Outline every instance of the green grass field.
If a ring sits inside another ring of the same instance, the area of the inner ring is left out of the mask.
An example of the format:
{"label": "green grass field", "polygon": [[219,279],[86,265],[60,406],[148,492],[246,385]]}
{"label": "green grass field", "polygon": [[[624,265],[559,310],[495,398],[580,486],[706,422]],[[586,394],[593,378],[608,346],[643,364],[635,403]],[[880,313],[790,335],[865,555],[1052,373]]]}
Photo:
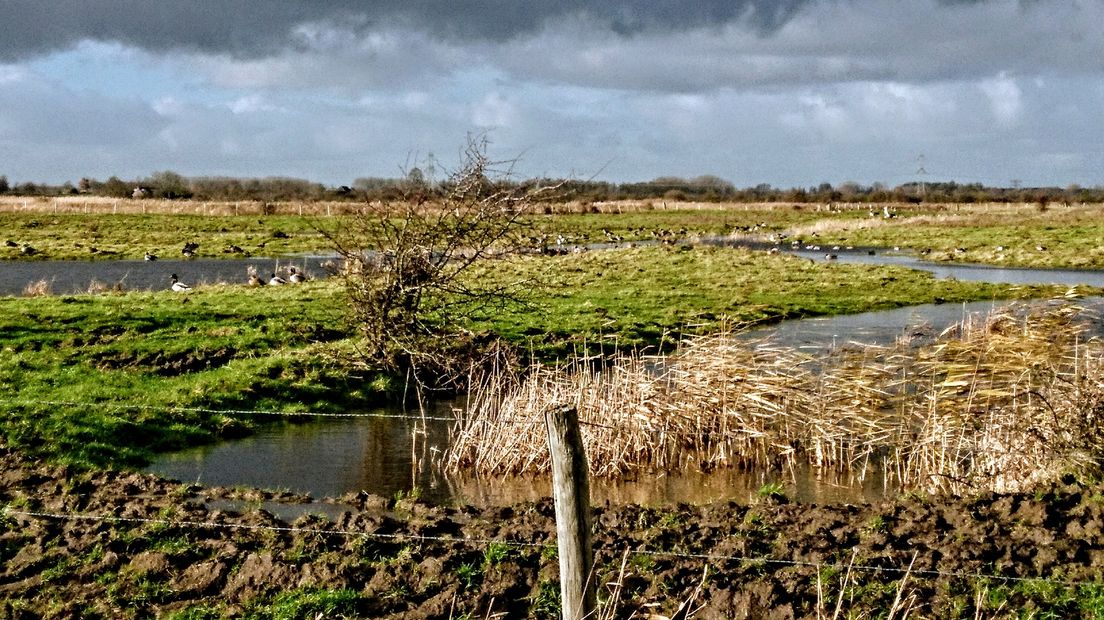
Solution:
{"label": "green grass field", "polygon": [[[832,210],[820,205],[685,205],[652,201],[624,206],[575,207],[567,211],[533,215],[528,219],[534,238],[564,236],[569,243],[605,242],[608,233],[629,241],[651,240],[666,234],[675,237],[787,234],[820,244],[898,247],[917,252],[928,250],[927,259],[1035,267],[1104,268],[1104,223],[1099,206],[1052,206],[1043,212],[1033,205],[895,205],[896,218],[882,219],[880,206],[848,205]],[[224,215],[197,215],[194,203],[182,203],[185,213],[100,214],[0,211],[0,260],[49,259],[140,259],[147,252],[166,257],[179,257],[184,242],[199,243],[198,256],[232,258],[243,256],[233,246],[253,256],[278,256],[290,253],[325,252],[333,249],[321,231],[344,228],[349,215],[338,215],[357,209],[355,202],[344,205],[330,216],[308,208],[305,216],[291,215],[235,215],[223,205]],[[23,243],[38,250],[32,257],[21,253]]]}

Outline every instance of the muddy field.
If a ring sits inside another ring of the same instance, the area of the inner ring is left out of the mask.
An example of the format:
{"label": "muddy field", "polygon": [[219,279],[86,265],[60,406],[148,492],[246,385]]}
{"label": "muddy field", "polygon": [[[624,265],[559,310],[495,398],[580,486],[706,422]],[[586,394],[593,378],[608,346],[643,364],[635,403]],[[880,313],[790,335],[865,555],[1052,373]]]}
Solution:
{"label": "muddy field", "polygon": [[[413,501],[361,496],[343,498],[360,509],[332,521],[308,515],[289,525],[252,506],[273,498],[292,503],[304,499],[249,490],[211,489],[174,483],[135,473],[85,472],[29,463],[11,450],[0,448],[0,503],[6,508],[0,524],[0,617],[179,617],[374,617],[413,618],[554,617],[559,604],[551,501],[487,510],[432,507]],[[917,497],[865,506],[807,506],[768,496],[750,507],[730,503],[659,510],[632,506],[599,508],[595,512],[598,576],[607,617],[755,618],[884,617],[892,608],[915,617],[1099,617],[1104,609],[1104,498],[1101,487],[1070,482],[1028,495],[984,495],[966,500],[940,501]],[[207,502],[234,498],[248,508],[234,512],[209,509]]]}

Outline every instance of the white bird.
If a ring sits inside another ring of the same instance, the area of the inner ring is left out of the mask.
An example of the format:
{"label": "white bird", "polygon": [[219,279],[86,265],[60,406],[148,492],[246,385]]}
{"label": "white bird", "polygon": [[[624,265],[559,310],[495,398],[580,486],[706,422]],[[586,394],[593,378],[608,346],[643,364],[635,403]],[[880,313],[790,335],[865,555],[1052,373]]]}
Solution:
{"label": "white bird", "polygon": [[268,285],[274,286],[283,285],[287,284],[287,281],[273,273],[273,274],[269,281],[268,280]]}
{"label": "white bird", "polygon": [[158,257],[152,253],[146,252],[144,258],[145,261],[155,261],[159,258]]}
{"label": "white bird", "polygon": [[192,287],[188,285],[178,281],[177,275],[175,273],[171,275],[171,290],[177,292],[185,292],[191,290]]}
{"label": "white bird", "polygon": [[307,279],[306,275],[301,272],[294,266],[289,266],[289,281],[293,283],[298,283],[305,282]]}

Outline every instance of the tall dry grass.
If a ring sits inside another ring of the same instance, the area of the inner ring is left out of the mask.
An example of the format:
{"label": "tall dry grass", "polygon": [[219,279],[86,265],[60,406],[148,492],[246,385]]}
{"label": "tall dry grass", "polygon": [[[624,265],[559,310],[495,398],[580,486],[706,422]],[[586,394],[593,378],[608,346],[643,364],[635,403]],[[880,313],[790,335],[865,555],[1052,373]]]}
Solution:
{"label": "tall dry grass", "polygon": [[29,282],[23,289],[23,295],[27,297],[42,297],[49,296],[51,293],[52,281],[44,278],[36,281]]}
{"label": "tall dry grass", "polygon": [[860,479],[877,471],[904,488],[957,492],[973,489],[1015,490],[1066,471],[1098,470],[1104,443],[1097,427],[1104,410],[1104,349],[1100,340],[1085,335],[1093,317],[1076,305],[1058,301],[1039,307],[1013,307],[980,320],[963,322],[926,344],[903,340],[894,346],[850,348],[820,359],[766,340],[746,341],[731,333],[691,338],[669,357],[623,355],[600,371],[584,359],[562,368],[537,367],[523,377],[505,373],[483,378],[457,424],[445,462],[448,470],[500,474],[538,473],[549,468],[542,411],[556,403],[577,406],[592,474],[604,476],[695,467],[789,468],[805,463],[824,471]]}

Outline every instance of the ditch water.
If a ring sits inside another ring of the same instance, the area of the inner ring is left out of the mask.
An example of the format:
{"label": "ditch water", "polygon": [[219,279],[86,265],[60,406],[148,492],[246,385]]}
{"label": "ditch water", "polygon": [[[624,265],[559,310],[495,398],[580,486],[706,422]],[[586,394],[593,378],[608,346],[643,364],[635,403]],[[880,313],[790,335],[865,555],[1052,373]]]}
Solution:
{"label": "ditch water", "polygon": [[[177,274],[182,282],[192,285],[223,282],[242,283],[246,281],[248,268],[253,267],[263,277],[293,265],[313,277],[322,277],[328,273],[325,264],[335,259],[332,255],[274,258],[125,260],[111,261],[0,261],[0,296],[22,296],[28,285],[42,281],[48,282],[52,294],[75,294],[88,291],[94,284],[119,287],[126,290],[160,290],[169,288],[171,274]],[[1007,268],[984,265],[937,263],[925,261],[910,253],[878,250],[871,256],[865,248],[831,251],[841,263],[891,265],[927,271],[940,278],[1020,285],[1044,284],[1083,285],[1104,288],[1104,270]],[[774,246],[767,244],[718,238],[702,241],[707,244],[737,246],[765,249]],[[785,250],[791,254],[816,261],[827,261],[825,251]],[[595,250],[616,247],[609,244],[595,244],[589,247]]]}
{"label": "ditch water", "polygon": [[[427,502],[499,505],[549,496],[550,482],[542,478],[487,479],[443,476],[431,461],[447,444],[449,422],[371,417],[357,417],[298,424],[272,425],[250,437],[163,456],[146,470],[177,480],[212,485],[261,487],[306,493],[317,499],[364,491],[387,497],[415,491]],[[796,501],[822,503],[874,500],[888,492],[877,474],[862,481],[821,479],[812,471],[752,472],[723,470],[711,473],[689,472],[643,476],[636,480],[592,481],[592,493],[595,503],[660,505],[717,500],[749,501],[765,483],[782,482],[788,495]],[[109,262],[61,261],[0,263],[0,295],[21,295],[28,283],[47,280],[56,295],[86,291],[93,280],[110,285],[119,282],[128,290],[166,289],[172,272],[188,283],[244,282],[249,265],[266,275],[290,263],[317,277],[325,273],[323,263],[329,257],[298,257],[281,259],[118,261]],[[886,344],[905,334],[930,336],[969,315],[983,315],[998,305],[992,301],[966,304],[925,305],[853,315],[788,321],[751,332],[754,337],[770,336],[774,342],[812,352],[855,343]],[[907,254],[877,251],[873,256],[864,250],[835,251],[839,262],[902,266],[929,271],[941,278],[1015,284],[1059,284],[1104,287],[1104,271],[1004,268],[974,265],[927,263]],[[450,403],[439,403],[429,415],[440,418],[451,413]],[[827,260],[823,252],[795,251],[796,255],[815,260]],[[299,511],[326,512],[325,503],[300,506]],[[1098,298],[1082,302],[1104,310],[1104,300]]]}
{"label": "ditch water", "polygon": [[313,277],[319,277],[328,273],[322,264],[333,257],[309,256],[297,256],[284,258],[196,259],[180,259],[96,261],[63,260],[55,261],[0,261],[0,296],[21,296],[31,284],[46,281],[52,294],[63,295],[84,293],[99,285],[130,291],[164,290],[169,288],[171,275],[176,273],[181,281],[191,286],[224,282],[231,283],[246,283],[248,270],[252,266],[264,280],[277,271],[286,278],[285,267],[293,266]]}

